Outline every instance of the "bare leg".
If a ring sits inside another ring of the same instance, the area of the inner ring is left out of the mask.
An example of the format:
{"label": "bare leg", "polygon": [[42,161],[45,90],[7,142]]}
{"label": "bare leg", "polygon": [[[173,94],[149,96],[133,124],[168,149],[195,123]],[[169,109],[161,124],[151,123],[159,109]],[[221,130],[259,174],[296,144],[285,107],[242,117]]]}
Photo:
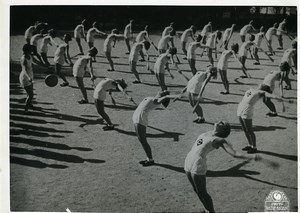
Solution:
{"label": "bare leg", "polygon": [[128,51],[129,54],[131,50],[130,43],[130,39],[129,38],[125,38],[125,43],[127,47]]}
{"label": "bare leg", "polygon": [[95,104],[98,114],[101,115],[102,118],[106,121],[109,126],[112,126],[113,125],[108,115],[105,111],[104,106],[104,101],[103,101],[96,99],[95,100]]}
{"label": "bare leg", "polygon": [[211,197],[208,193],[206,187],[206,176],[204,175],[191,174],[196,190],[196,192],[200,200],[203,204],[206,210],[210,212],[210,213],[214,213],[215,211],[213,206],[213,202]]}
{"label": "bare leg", "polygon": [[135,125],[134,123],[135,130],[138,138],[140,142],[141,143],[144,150],[148,159],[151,160],[153,160],[151,147],[150,146],[147,141],[146,134],[146,126],[136,123]]}
{"label": "bare leg", "polygon": [[139,75],[136,69],[136,66],[137,62],[131,60],[130,63],[130,68],[137,80],[140,81]]}
{"label": "bare leg", "polygon": [[160,73],[158,74],[156,74],[156,79],[157,77],[158,82],[160,85],[162,90],[167,90],[167,86],[165,84],[164,74]]}
{"label": "bare leg", "polygon": [[[81,43],[81,39],[79,38],[77,38],[75,39],[80,51],[80,54],[83,54],[83,49]],[[90,48],[91,48],[91,47],[90,46]]]}
{"label": "bare leg", "polygon": [[25,103],[25,111],[28,111],[28,109],[32,104],[32,100],[34,95],[33,92],[33,84],[30,85],[25,87],[24,88],[27,94],[27,97]]}
{"label": "bare leg", "polygon": [[185,56],[187,56],[186,44],[187,43],[183,41],[182,43],[181,41],[182,50]]}
{"label": "bare leg", "polygon": [[114,71],[114,66],[111,56],[111,52],[107,51],[106,53],[105,51],[105,54],[107,58],[110,65],[111,69],[107,71]]}
{"label": "bare leg", "polygon": [[87,93],[84,85],[83,78],[84,77],[76,77],[76,81],[79,88],[82,94],[85,101],[88,101]]}

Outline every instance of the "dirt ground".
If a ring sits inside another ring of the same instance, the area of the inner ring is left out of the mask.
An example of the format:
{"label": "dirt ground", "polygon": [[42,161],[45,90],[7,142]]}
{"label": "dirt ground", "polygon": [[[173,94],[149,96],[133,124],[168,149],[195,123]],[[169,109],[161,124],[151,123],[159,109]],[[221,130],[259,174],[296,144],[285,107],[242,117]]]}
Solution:
{"label": "dirt ground", "polygon": [[[213,128],[213,123],[222,120],[230,122],[232,126],[232,132],[228,139],[239,152],[246,144],[246,139],[236,116],[237,106],[248,88],[257,86],[268,72],[277,68],[283,51],[277,51],[278,43],[275,37],[272,45],[276,51],[275,62],[270,62],[263,53],[259,53],[262,65],[253,65],[254,60],[248,59],[246,65],[253,79],[240,79],[242,73],[237,63],[230,59],[228,74],[231,94],[226,96],[218,94],[224,89],[220,77],[207,85],[202,105],[207,123],[197,124],[192,122],[195,117],[185,96],[182,101],[171,103],[167,109],[154,111],[149,115],[148,141],[151,146],[156,165],[145,168],[137,163],[146,157],[135,134],[131,117],[136,107],[120,93],[113,93],[118,106],[113,106],[109,97],[105,100],[106,110],[116,127],[114,131],[103,131],[104,121],[99,117],[93,104],[93,90],[90,79],[85,77],[85,84],[88,89],[89,104],[80,105],[76,102],[82,98],[72,74],[72,69],[66,65],[63,69],[71,86],[64,88],[57,86],[53,88],[47,87],[44,82],[46,68],[35,65],[35,99],[34,104],[38,109],[27,114],[24,113],[25,91],[18,85],[18,75],[21,69],[19,63],[24,40],[23,35],[11,36],[11,65],[10,102],[10,193],[11,211],[46,211],[65,212],[67,207],[73,212],[199,212],[203,208],[184,173],[183,166],[185,157],[198,135]],[[291,211],[298,211],[297,191],[297,76],[290,75],[293,89],[284,92],[286,98],[296,102],[286,104],[286,113],[282,112],[281,102],[274,101],[280,116],[271,118],[264,115],[269,111],[262,102],[257,103],[253,121],[259,151],[262,157],[279,163],[280,167],[277,171],[257,162],[245,162],[231,157],[222,150],[216,150],[208,155],[207,189],[212,197],[217,212],[235,212],[264,211],[265,199],[271,190],[282,190],[289,198]],[[125,45],[123,41],[117,43],[112,51],[116,72],[108,72],[109,65],[102,51],[104,40],[97,38],[94,44],[99,51],[94,68],[98,82],[105,77],[127,79],[129,93],[138,104],[146,96],[154,96],[160,89],[154,75],[147,71],[144,62],[138,62],[138,69],[143,84],[132,84],[134,77],[129,68]],[[185,87],[187,80],[172,68],[175,79],[166,74],[166,83],[172,93],[178,93]],[[192,77],[188,64],[179,48],[180,67],[186,76]],[[204,71],[209,63],[206,54],[201,58],[197,55],[197,70]],[[70,44],[71,57],[79,52],[74,40]],[[53,64],[54,47],[49,47],[49,63]],[[157,44],[160,35],[150,35],[151,39]],[[289,46],[290,40],[284,37],[284,49]],[[236,32],[231,41],[241,42]],[[158,53],[151,46],[150,53],[154,56]],[[176,38],[175,45],[180,48],[180,41]],[[152,68],[156,57],[151,57]],[[88,45],[83,41],[84,51]],[[277,87],[274,93],[280,95]],[[267,49],[264,42],[262,48]]]}

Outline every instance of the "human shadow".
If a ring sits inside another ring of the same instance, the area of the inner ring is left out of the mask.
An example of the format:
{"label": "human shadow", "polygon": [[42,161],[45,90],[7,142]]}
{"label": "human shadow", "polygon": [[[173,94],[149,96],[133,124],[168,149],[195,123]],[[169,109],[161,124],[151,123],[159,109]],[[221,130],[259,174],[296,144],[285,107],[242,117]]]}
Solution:
{"label": "human shadow", "polygon": [[[226,170],[216,171],[214,171],[208,170],[206,174],[207,177],[237,177],[237,178],[241,177],[255,181],[266,184],[270,185],[285,188],[296,189],[298,188],[290,187],[273,183],[255,178],[249,175],[259,175],[260,173],[256,171],[254,171],[242,169],[240,168],[242,167],[250,162],[251,161],[245,161],[238,164],[233,167]],[[182,173],[184,174],[185,172],[183,167],[179,167],[166,164],[155,163],[154,166],[158,166],[164,168],[177,172]]]}
{"label": "human shadow", "polygon": [[[161,132],[163,133],[158,134],[146,133],[146,137],[151,138],[173,138],[173,141],[179,141],[179,136],[181,135],[185,135],[182,133],[174,132],[170,132],[166,131],[150,126],[147,127]],[[131,136],[136,136],[136,132],[124,130],[120,129],[115,127],[114,130],[122,134],[125,134]]]}
{"label": "human shadow", "polygon": [[297,121],[297,117],[290,117],[282,115],[278,115],[278,117],[290,120],[294,120]]}
{"label": "human shadow", "polygon": [[31,160],[23,158],[12,156],[10,156],[10,163],[25,166],[36,168],[41,168],[39,169],[48,168],[61,169],[65,169],[69,167],[65,165],[53,164],[47,164],[37,160]]}
{"label": "human shadow", "polygon": [[[149,86],[153,86],[160,87],[160,85],[155,83],[145,82],[143,82],[141,83]],[[166,84],[167,87],[174,88],[183,88],[186,86],[184,85],[169,85],[171,84],[168,85]]]}
{"label": "human shadow", "polygon": [[25,90],[24,92],[23,90],[19,85],[19,83],[10,83],[10,92],[9,90],[10,95],[21,95],[25,94]]}
{"label": "human shadow", "polygon": [[92,159],[84,159],[78,156],[74,155],[63,154],[51,151],[48,151],[40,149],[34,149],[30,150],[23,148],[21,148],[10,146],[10,153],[28,155],[30,155],[42,158],[60,161],[62,162],[73,163],[82,163],[86,162],[93,163],[102,163],[106,162],[104,160]]}
{"label": "human shadow", "polygon": [[109,105],[105,104],[104,106],[108,108],[115,109],[117,109],[117,111],[119,110],[132,111],[136,109],[137,107],[138,106],[126,105],[121,105],[117,103],[115,104],[117,105]]}
{"label": "human shadow", "polygon": [[[204,102],[200,102],[200,104],[210,104],[221,105],[234,104],[238,104],[238,102],[233,102],[229,101],[223,102],[225,101],[216,100],[208,98],[204,98],[205,100]],[[208,100],[210,101],[205,101]]]}
{"label": "human shadow", "polygon": [[23,135],[39,137],[50,137],[59,138],[63,138],[66,136],[59,135],[55,135],[43,132],[32,131],[25,129],[11,129],[10,131],[10,135]]}
{"label": "human shadow", "polygon": [[72,150],[72,149],[80,151],[92,151],[92,149],[91,148],[79,147],[72,147],[65,144],[48,142],[34,139],[31,139],[19,137],[10,136],[10,142],[16,143],[19,144],[25,144],[33,146],[42,147],[53,149],[64,150]]}
{"label": "human shadow", "polygon": [[18,123],[10,122],[10,126],[12,127],[21,128],[25,130],[39,131],[43,131],[57,133],[73,133],[73,131],[63,130],[55,130],[57,129],[41,126],[34,126],[26,124],[22,124]]}
{"label": "human shadow", "polygon": [[[286,127],[278,126],[267,126],[253,125],[253,131],[257,131],[255,132],[262,131],[274,131],[280,129],[286,129]],[[234,123],[230,123],[231,129],[236,130],[242,130],[242,126],[239,124]]]}
{"label": "human shadow", "polygon": [[276,153],[268,151],[259,150],[256,152],[263,154],[269,155],[281,158],[293,161],[297,161],[298,157],[295,155],[289,155]]}

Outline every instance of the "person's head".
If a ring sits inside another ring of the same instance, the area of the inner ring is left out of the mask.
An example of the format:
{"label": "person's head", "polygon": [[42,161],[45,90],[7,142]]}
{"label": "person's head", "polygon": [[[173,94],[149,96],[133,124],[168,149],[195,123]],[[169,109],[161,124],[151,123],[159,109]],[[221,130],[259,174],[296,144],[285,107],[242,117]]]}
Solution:
{"label": "person's head", "polygon": [[[158,97],[162,97],[166,96],[170,94],[170,92],[166,90],[162,91],[161,90],[158,94]],[[168,98],[165,99],[161,102],[164,107],[165,107],[166,109],[169,104],[170,103],[170,99]]]}
{"label": "person's head", "polygon": [[117,89],[118,91],[122,91],[126,89],[127,87],[127,85],[124,79],[119,79],[115,81],[117,84]]}
{"label": "person's head", "polygon": [[260,32],[264,32],[264,27],[262,26],[261,25]]}
{"label": "person's head", "polygon": [[222,37],[222,32],[218,30],[216,31],[217,35],[218,36],[216,36],[219,41]]}
{"label": "person's head", "polygon": [[210,73],[213,79],[216,79],[217,78],[217,74],[218,72],[217,67],[209,67],[206,72]]}
{"label": "person's head", "polygon": [[266,92],[270,92],[270,87],[264,84],[259,84],[257,88],[259,90],[265,91]]}
{"label": "person's head", "polygon": [[250,40],[251,42],[255,40],[255,37],[252,33],[249,38],[249,42]]}
{"label": "person's head", "polygon": [[169,35],[171,36],[175,36],[176,35],[176,31],[175,30],[171,30],[173,31],[170,31]]}
{"label": "person's head", "polygon": [[147,31],[148,33],[148,25],[146,25],[144,29],[144,31]]}
{"label": "person's head", "polygon": [[92,48],[88,50],[88,54],[92,57],[95,57],[97,55],[98,51],[95,47],[92,47]]}
{"label": "person's head", "polygon": [[209,20],[208,25],[211,25],[213,23],[210,21]]}
{"label": "person's head", "polygon": [[198,34],[196,40],[196,42],[199,42],[203,39],[202,38],[201,34]]}
{"label": "person's head", "polygon": [[41,22],[37,21],[36,21],[34,25],[36,28],[37,26],[37,25]]}
{"label": "person's head", "polygon": [[173,55],[177,54],[177,48],[174,47],[170,47],[168,51],[169,54]]}
{"label": "person's head", "polygon": [[134,19],[131,19],[129,22],[130,24],[134,24]]}
{"label": "person's head", "polygon": [[238,43],[233,43],[231,46],[231,50],[233,50],[235,54],[237,54],[239,49],[239,47]]}
{"label": "person's head", "polygon": [[81,23],[83,26],[86,22],[86,19],[83,19]]}
{"label": "person's head", "polygon": [[289,71],[290,70],[290,66],[288,62],[284,61],[286,62],[281,63],[279,67],[280,69],[280,71],[285,72],[285,71]]}
{"label": "person's head", "polygon": [[220,121],[214,124],[214,129],[215,135],[219,137],[224,138],[228,137],[231,131],[231,127],[229,123],[227,122]]}
{"label": "person's head", "polygon": [[297,41],[293,40],[291,44],[292,48],[297,49]]}
{"label": "person's head", "polygon": [[274,28],[277,28],[277,25],[279,24],[275,23],[273,25]]}
{"label": "person's head", "polygon": [[119,34],[119,33],[118,29],[114,28],[111,32],[111,34]]}
{"label": "person's head", "polygon": [[94,22],[93,22],[92,26],[96,28],[97,28],[97,24],[98,25],[96,21]]}
{"label": "person's head", "polygon": [[252,25],[253,25],[253,20],[250,20],[249,24]]}
{"label": "person's head", "polygon": [[149,49],[151,45],[149,41],[145,40],[144,39],[143,44],[145,49],[148,50],[149,50]]}
{"label": "person's head", "polygon": [[22,49],[24,54],[27,55],[31,54],[32,49],[32,45],[28,44],[25,44]]}
{"label": "person's head", "polygon": [[53,38],[57,37],[56,36],[56,31],[55,33],[54,29],[50,29],[49,31],[48,29],[48,35],[49,35]]}
{"label": "person's head", "polygon": [[67,43],[72,40],[72,38],[70,34],[64,34],[63,40]]}
{"label": "person's head", "polygon": [[171,22],[170,25],[170,27],[173,27],[174,26],[174,22]]}

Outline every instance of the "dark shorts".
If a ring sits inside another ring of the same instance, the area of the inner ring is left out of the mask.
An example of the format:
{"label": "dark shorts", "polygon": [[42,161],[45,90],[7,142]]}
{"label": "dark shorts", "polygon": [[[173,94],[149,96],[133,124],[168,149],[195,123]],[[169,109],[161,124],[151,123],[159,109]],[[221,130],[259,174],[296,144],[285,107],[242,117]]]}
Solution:
{"label": "dark shorts", "polygon": [[264,86],[265,89],[263,90],[265,91],[271,94],[272,94],[272,90],[271,90],[270,86],[263,84],[261,85]]}
{"label": "dark shorts", "polygon": [[290,64],[289,66],[288,62],[284,62],[279,65],[280,71],[289,71],[290,69]]}

